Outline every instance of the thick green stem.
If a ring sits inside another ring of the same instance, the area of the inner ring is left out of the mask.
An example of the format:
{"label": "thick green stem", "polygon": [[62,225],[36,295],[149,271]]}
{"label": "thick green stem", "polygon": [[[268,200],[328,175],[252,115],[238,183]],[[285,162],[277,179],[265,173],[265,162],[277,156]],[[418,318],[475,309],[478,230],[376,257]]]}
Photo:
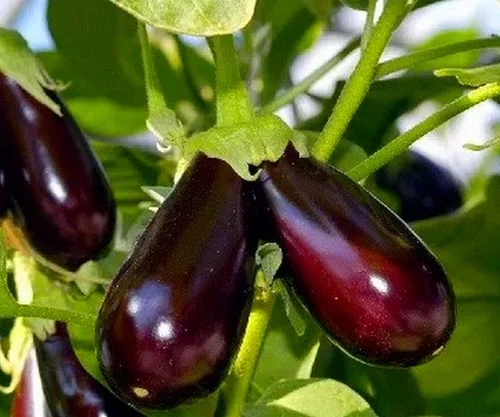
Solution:
{"label": "thick green stem", "polygon": [[251,381],[255,367],[273,310],[276,298],[276,294],[269,289],[263,287],[257,284],[265,280],[260,272],[257,274],[257,282],[256,293],[253,300],[251,313],[244,338],[237,357],[233,365],[232,370],[226,381],[226,387],[223,394],[225,398],[225,417],[242,417]]}
{"label": "thick green stem", "polygon": [[368,91],[373,79],[378,62],[393,33],[409,10],[407,2],[400,0],[389,0],[386,5],[379,20],[374,27],[371,35],[356,67],[343,89],[328,121],[320,135],[312,151],[313,155],[321,161],[327,161],[346,130],[349,123]]}
{"label": "thick green stem", "polygon": [[252,109],[245,84],[241,78],[239,70],[239,66],[232,35],[215,36],[208,41],[213,53],[216,66],[216,103],[217,127],[228,126],[238,123],[250,120],[253,115]]}
{"label": "thick green stem", "polygon": [[282,95],[278,97],[266,106],[259,110],[259,113],[271,113],[293,101],[296,97],[308,91],[312,85],[324,76],[342,61],[360,45],[360,38],[355,38],[348,43],[343,49],[330,59],[319,67],[312,73],[299,83],[288,90]]}
{"label": "thick green stem", "polygon": [[356,166],[347,173],[353,180],[358,181],[368,176],[383,166],[391,160],[403,152],[414,142],[423,136],[457,115],[478,104],[489,99],[500,96],[500,84],[496,83],[491,83],[473,90],[443,107],[443,108],[395,139],[387,145]]}
{"label": "thick green stem", "polygon": [[459,42],[443,46],[420,51],[396,58],[381,63],[376,67],[375,78],[380,78],[398,71],[408,69],[433,60],[463,52],[488,48],[493,48],[500,47],[500,37],[494,37],[490,38],[478,39]]}

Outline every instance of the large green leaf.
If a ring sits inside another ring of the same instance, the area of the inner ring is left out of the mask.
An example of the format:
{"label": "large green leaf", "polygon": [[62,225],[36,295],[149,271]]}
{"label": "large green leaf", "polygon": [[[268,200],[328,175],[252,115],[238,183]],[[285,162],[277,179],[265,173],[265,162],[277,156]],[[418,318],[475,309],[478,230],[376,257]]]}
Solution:
{"label": "large green leaf", "polygon": [[281,299],[278,299],[274,310],[253,376],[249,396],[249,402],[255,402],[269,386],[282,379],[306,378],[310,376],[319,343],[320,332],[317,326],[308,318],[305,334],[299,336],[288,319],[285,312],[285,306]]}
{"label": "large green leaf", "polygon": [[95,90],[99,90],[101,94],[131,105],[142,106],[145,102],[144,84],[139,45],[137,35],[137,23],[135,19],[112,5],[106,0],[90,0],[86,1],[70,0],[61,1],[57,0],[50,0],[48,4],[48,24],[58,52],[65,64],[69,66],[74,77],[68,81],[74,82],[79,79],[78,88]]}
{"label": "large green leaf", "polygon": [[166,0],[110,0],[115,4],[144,22],[153,26],[177,33],[204,36],[210,36],[234,33],[248,24],[254,12],[256,0],[182,0],[178,1]]}
{"label": "large green leaf", "polygon": [[365,400],[345,385],[336,381],[325,379],[309,379],[303,380],[298,379],[294,380],[283,380],[272,385],[257,402],[254,406],[249,407],[244,416],[251,417],[376,417],[376,415]]}

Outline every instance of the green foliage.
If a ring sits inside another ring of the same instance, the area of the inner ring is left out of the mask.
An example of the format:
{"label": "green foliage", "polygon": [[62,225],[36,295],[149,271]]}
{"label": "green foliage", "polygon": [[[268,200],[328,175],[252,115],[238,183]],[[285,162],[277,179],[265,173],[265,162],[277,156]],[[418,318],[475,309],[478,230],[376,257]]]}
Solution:
{"label": "green foliage", "polygon": [[[48,24],[57,49],[40,53],[35,59],[18,33],[0,28],[0,69],[54,111],[58,110],[41,88],[66,85],[61,94],[85,132],[102,137],[120,137],[144,132],[147,118],[150,129],[162,140],[167,139],[183,152],[161,155],[127,147],[122,141],[91,143],[105,169],[116,199],[120,218],[115,247],[103,261],[88,264],[75,275],[65,278],[6,248],[0,238],[0,317],[21,317],[38,335],[50,329],[50,323],[39,318],[68,321],[73,345],[86,370],[105,385],[95,357],[94,322],[104,290],[102,283],[113,276],[157,206],[170,193],[181,156],[186,163],[197,151],[225,160],[246,180],[256,179],[250,169],[266,160],[276,161],[290,141],[304,154],[314,144],[337,103],[345,82],[339,82],[331,98],[314,98],[321,108],[319,115],[300,123],[295,132],[275,115],[261,116],[241,124],[213,128],[217,93],[215,68],[205,46],[194,46],[183,38],[164,31],[208,36],[238,32],[236,45],[243,73],[255,104],[266,104],[290,84],[290,66],[302,52],[307,50],[329,24],[335,30],[333,15],[340,1],[322,0],[215,0],[168,1],[122,0],[48,0]],[[456,214],[412,225],[443,263],[454,285],[458,304],[457,330],[444,352],[430,363],[414,369],[389,369],[369,367],[349,358],[326,339],[280,275],[283,253],[273,242],[260,247],[256,257],[267,284],[266,290],[279,294],[261,345],[252,347],[259,355],[252,369],[245,409],[245,417],[377,417],[439,416],[444,417],[497,417],[500,413],[500,319],[500,253],[495,243],[500,233],[499,203],[500,178],[481,176],[464,208]],[[468,87],[500,82],[499,64],[476,67],[482,47],[497,47],[494,41],[484,45],[459,42],[477,37],[475,31],[467,29],[442,33],[418,46],[415,52],[431,51],[439,45],[454,45],[464,53],[452,55],[451,49],[438,60],[416,53],[385,74],[410,68],[412,72],[372,83],[328,163],[346,173],[394,139],[396,119],[428,100],[442,102],[458,96]],[[144,411],[150,417],[226,417],[218,394],[194,404],[163,412]],[[31,305],[21,305],[13,298],[6,269],[7,261],[32,292]],[[0,396],[0,415],[8,415],[10,397]],[[367,0],[342,0],[351,7],[366,9]],[[1,331],[3,348],[13,326],[10,320]],[[482,150],[498,143],[498,137],[489,143],[468,148]],[[420,0],[415,7],[429,6],[437,0]],[[60,83],[56,84],[48,79],[38,62]],[[227,384],[245,379],[234,374]],[[22,337],[13,335],[11,341],[20,343]],[[146,34],[144,22],[154,27]],[[140,38],[135,17],[140,18]]]}
{"label": "green foliage", "polygon": [[272,385],[262,396],[255,405],[249,408],[245,415],[252,417],[299,417],[303,416],[314,417],[376,417],[376,415],[365,400],[346,386],[336,381],[324,379],[295,380],[291,379],[278,382]]}
{"label": "green foliage", "polygon": [[[435,48],[478,38],[479,35],[476,29],[462,29],[460,30],[451,30],[440,32],[415,47],[414,52],[424,51],[431,48]],[[472,65],[476,64],[481,52],[480,50],[470,50],[465,52],[451,55],[443,58],[433,60],[416,66],[411,69],[414,71],[419,71],[432,70],[437,68],[450,67],[456,68],[472,66]]]}
{"label": "green foliage", "polygon": [[255,6],[255,0],[217,0],[213,1],[205,0],[173,1],[159,1],[153,2],[145,0],[111,0],[111,1],[147,24],[176,33],[204,36],[212,36],[232,33],[246,26],[253,14]]}
{"label": "green foliage", "polygon": [[434,71],[438,77],[445,77],[452,76],[456,77],[460,84],[468,86],[477,87],[489,83],[500,82],[500,63],[491,65],[468,69],[456,68],[458,69],[450,68],[446,68]]}
{"label": "green foliage", "polygon": [[202,152],[210,157],[215,157],[226,161],[243,179],[254,180],[258,175],[250,173],[250,165],[259,166],[264,160],[275,161],[282,155],[290,140],[302,153],[307,152],[305,148],[305,139],[299,134],[290,129],[280,118],[272,115],[259,116],[247,123],[242,123],[227,127],[216,127],[194,136],[187,141],[184,150],[184,156],[188,159],[192,158],[197,152]]}
{"label": "green foliage", "polygon": [[54,88],[55,84],[51,82],[47,75],[42,69],[22,36],[16,32],[4,28],[0,28],[0,71],[14,80],[21,86],[38,100],[50,108],[55,112],[60,114],[59,106],[46,94],[43,88]]}

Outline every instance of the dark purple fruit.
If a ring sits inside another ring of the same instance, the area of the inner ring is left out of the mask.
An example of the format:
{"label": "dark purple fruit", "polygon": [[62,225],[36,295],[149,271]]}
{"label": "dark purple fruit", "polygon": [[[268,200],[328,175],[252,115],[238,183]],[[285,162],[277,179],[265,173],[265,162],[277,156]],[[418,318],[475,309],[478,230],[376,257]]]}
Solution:
{"label": "dark purple fruit", "polygon": [[378,185],[395,193],[401,199],[401,208],[400,212],[401,218],[407,221],[422,220],[451,213],[462,207],[463,201],[459,184],[448,171],[418,152],[410,151],[395,163],[387,165],[375,174],[375,180]]}
{"label": "dark purple fruit", "polygon": [[11,417],[52,417],[48,410],[42,389],[39,372],[38,371],[35,353],[32,351],[27,359],[21,378],[14,395],[11,407]]}
{"label": "dark purple fruit", "polygon": [[8,191],[6,187],[5,180],[5,176],[4,172],[0,167],[0,218],[5,216],[8,210],[10,205],[9,200]]}
{"label": "dark purple fruit", "polygon": [[35,346],[43,389],[47,403],[53,417],[139,417],[141,414],[122,402],[89,375],[79,362],[72,348],[66,327],[63,323],[56,323],[56,332],[44,341],[35,339]]}
{"label": "dark purple fruit", "polygon": [[290,283],[309,310],[335,342],[349,354],[370,364],[393,366],[409,366],[423,363],[439,352],[451,335],[455,321],[454,296],[441,265],[405,223],[363,188],[341,173],[306,158],[301,159],[291,147],[277,163],[264,163],[260,184],[270,215],[274,222],[278,240],[283,248],[292,277]]}
{"label": "dark purple fruit", "polygon": [[169,408],[188,401],[198,399],[215,391],[227,374],[232,359],[237,350],[246,326],[253,292],[253,279],[251,257],[254,249],[248,239],[246,197],[244,181],[223,161],[199,155],[192,163],[168,198],[161,206],[138,241],[132,253],[122,266],[106,294],[97,321],[97,338],[98,358],[103,373],[111,387],[121,397],[135,405],[160,409]]}
{"label": "dark purple fruit", "polygon": [[104,174],[86,139],[55,92],[46,91],[61,107],[63,118],[57,115],[26,92],[10,78],[0,73],[0,165],[4,167],[6,180],[13,205],[14,216],[21,226],[28,241],[37,252],[47,259],[70,270],[75,270],[85,262],[101,255],[112,239],[115,222],[115,206],[113,197]]}

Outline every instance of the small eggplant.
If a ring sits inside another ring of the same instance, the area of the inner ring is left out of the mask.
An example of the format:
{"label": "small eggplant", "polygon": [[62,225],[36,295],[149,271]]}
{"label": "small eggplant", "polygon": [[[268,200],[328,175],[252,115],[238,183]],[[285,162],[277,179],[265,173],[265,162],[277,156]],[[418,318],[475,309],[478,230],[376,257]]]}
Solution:
{"label": "small eggplant", "polygon": [[8,191],[5,182],[5,176],[4,172],[0,167],[0,218],[4,217],[6,214],[10,206]]}
{"label": "small eggplant", "polygon": [[56,327],[56,332],[43,341],[35,339],[35,346],[43,389],[48,407],[53,417],[141,417],[140,413],[123,403],[88,374],[79,362],[72,348],[65,324],[57,322]]}
{"label": "small eggplant", "polygon": [[86,139],[58,96],[53,91],[46,91],[49,96],[60,105],[63,116],[60,117],[30,95],[11,79],[0,73],[0,164],[3,168],[13,208],[14,217],[19,224],[33,249],[50,261],[70,270],[75,270],[87,261],[99,257],[108,246],[113,237],[115,222],[115,203],[105,175]]}
{"label": "small eggplant", "polygon": [[11,407],[11,417],[52,417],[46,403],[42,388],[39,372],[37,366],[35,351],[31,351],[26,361],[21,378],[14,395]]}
{"label": "small eggplant", "polygon": [[283,248],[287,265],[291,272],[290,285],[333,340],[347,353],[367,363],[388,366],[411,366],[425,362],[441,350],[451,335],[455,322],[454,294],[441,265],[424,244],[403,221],[362,187],[338,171],[327,167],[309,158],[300,158],[292,147],[276,163],[264,162],[260,182],[261,204],[266,206],[275,228],[276,238]]}
{"label": "small eggplant", "polygon": [[245,182],[223,161],[198,155],[154,216],[108,289],[98,316],[96,331],[98,358],[103,373],[112,389],[123,399],[135,405],[150,408],[165,409],[206,396],[215,391],[227,375],[232,359],[238,348],[245,330],[253,293],[253,267],[251,255],[255,250],[247,224],[247,197]]}
{"label": "small eggplant", "polygon": [[401,202],[400,214],[402,219],[408,222],[426,219],[452,213],[461,207],[463,203],[460,186],[451,173],[423,155],[414,151],[410,151],[394,163],[385,166],[375,174],[375,180],[378,186],[393,192],[400,198]]}

